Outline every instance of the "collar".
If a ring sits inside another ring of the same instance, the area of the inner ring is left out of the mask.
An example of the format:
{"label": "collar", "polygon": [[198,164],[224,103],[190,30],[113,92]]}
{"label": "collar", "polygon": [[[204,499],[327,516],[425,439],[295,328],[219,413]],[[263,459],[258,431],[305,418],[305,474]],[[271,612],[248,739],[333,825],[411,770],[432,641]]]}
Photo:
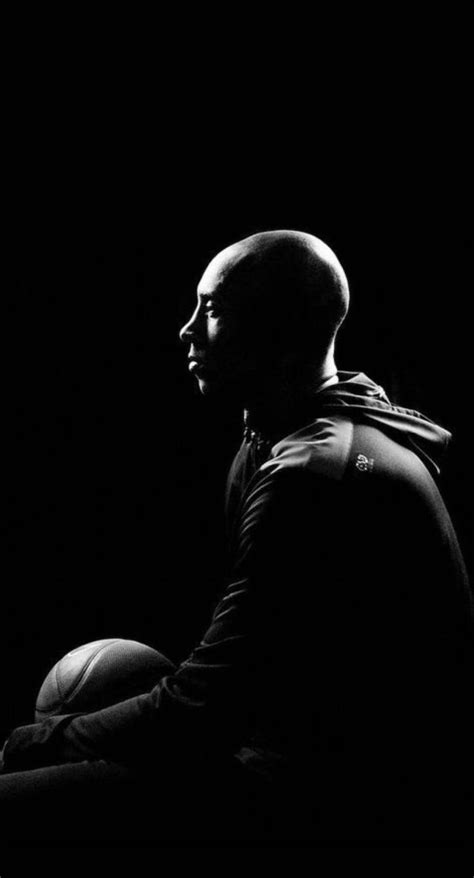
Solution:
{"label": "collar", "polygon": [[314,412],[314,397],[331,386],[339,383],[339,378],[337,373],[323,380],[315,389],[311,398],[301,409],[299,413],[294,413],[288,423],[288,427],[282,426],[273,433],[266,435],[260,430],[252,424],[251,413],[246,409],[244,409],[243,416],[243,437],[245,441],[250,442],[256,441],[257,449],[273,445],[280,438],[288,432],[291,432],[300,425],[306,422],[306,418],[311,419]]}

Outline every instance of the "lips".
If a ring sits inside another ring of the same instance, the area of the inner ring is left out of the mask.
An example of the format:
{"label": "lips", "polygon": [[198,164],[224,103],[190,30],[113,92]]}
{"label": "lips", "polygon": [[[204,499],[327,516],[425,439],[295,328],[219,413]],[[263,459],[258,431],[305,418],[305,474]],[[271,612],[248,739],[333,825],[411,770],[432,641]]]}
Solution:
{"label": "lips", "polygon": [[200,362],[195,360],[191,360],[188,367],[190,372],[193,373],[198,373],[198,374],[203,371],[203,366]]}
{"label": "lips", "polygon": [[201,358],[193,356],[189,356],[188,359],[189,363],[188,368],[191,373],[198,373],[206,371],[205,362]]}

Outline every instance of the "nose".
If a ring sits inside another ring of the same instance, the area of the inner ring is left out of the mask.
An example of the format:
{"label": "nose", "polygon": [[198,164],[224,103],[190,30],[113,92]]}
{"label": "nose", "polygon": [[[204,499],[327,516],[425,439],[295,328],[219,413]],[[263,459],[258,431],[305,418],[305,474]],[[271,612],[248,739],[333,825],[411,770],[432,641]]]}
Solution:
{"label": "nose", "polygon": [[183,326],[179,332],[179,338],[182,342],[187,343],[192,341],[196,338],[197,308],[188,322]]}
{"label": "nose", "polygon": [[191,320],[183,326],[179,332],[179,337],[180,341],[185,343],[191,341],[193,334],[191,327],[193,322]]}

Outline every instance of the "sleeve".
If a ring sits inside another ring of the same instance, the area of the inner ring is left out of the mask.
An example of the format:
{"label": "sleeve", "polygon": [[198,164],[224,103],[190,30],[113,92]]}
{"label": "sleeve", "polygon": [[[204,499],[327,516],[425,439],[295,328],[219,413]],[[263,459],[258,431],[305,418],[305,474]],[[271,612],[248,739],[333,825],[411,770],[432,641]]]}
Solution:
{"label": "sleeve", "polygon": [[295,514],[299,507],[301,481],[278,469],[256,472],[242,504],[232,555],[231,575],[213,614],[210,624],[197,646],[173,674],[165,677],[150,691],[92,713],[51,718],[37,725],[24,726],[14,730],[6,743],[4,758],[7,772],[65,762],[100,759],[128,764],[152,763],[178,754],[180,760],[224,752],[235,752],[245,739],[245,732],[251,726],[256,668],[267,648],[266,643],[276,608],[279,613],[284,596],[274,582],[298,550],[294,542],[299,529],[295,524]]}

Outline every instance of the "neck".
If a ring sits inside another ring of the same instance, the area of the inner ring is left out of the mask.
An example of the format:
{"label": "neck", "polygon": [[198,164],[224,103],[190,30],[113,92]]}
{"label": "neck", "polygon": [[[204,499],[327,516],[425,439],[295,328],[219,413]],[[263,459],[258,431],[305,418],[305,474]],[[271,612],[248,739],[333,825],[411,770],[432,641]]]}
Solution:
{"label": "neck", "polygon": [[293,380],[287,378],[278,382],[269,382],[253,389],[245,405],[244,418],[246,425],[252,430],[269,439],[284,435],[310,420],[315,407],[315,395],[330,381],[337,381],[337,371],[333,356],[329,355],[322,365],[313,368],[305,380],[301,380],[301,373]]}

